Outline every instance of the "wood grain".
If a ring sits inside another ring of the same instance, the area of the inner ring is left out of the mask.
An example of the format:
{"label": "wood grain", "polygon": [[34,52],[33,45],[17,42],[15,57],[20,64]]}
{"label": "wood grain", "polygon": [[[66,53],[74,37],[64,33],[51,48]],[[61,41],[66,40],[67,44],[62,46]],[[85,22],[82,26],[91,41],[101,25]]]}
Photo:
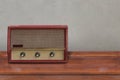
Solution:
{"label": "wood grain", "polygon": [[[19,74],[24,75],[99,75],[97,74],[101,75],[108,74],[106,75],[111,75],[115,74],[118,75],[120,74],[120,52],[89,52],[69,52],[69,59],[68,63],[64,64],[9,64],[7,58],[7,53],[5,51],[1,51],[0,54],[0,64],[1,62],[0,69],[0,74],[3,75],[9,75],[13,74],[15,75]],[[91,79],[94,80],[94,79],[95,78]],[[116,80],[118,79],[113,79]],[[98,78],[97,80],[99,80]],[[105,78],[104,80],[106,80]]]}
{"label": "wood grain", "polygon": [[0,78],[0,80],[120,80],[120,76],[118,75],[1,75]]}

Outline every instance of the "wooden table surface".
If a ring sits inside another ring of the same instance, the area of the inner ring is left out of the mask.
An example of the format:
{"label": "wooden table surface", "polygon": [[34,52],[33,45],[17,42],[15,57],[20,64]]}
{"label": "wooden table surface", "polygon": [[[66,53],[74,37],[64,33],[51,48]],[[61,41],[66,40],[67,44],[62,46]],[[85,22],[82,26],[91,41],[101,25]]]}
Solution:
{"label": "wooden table surface", "polygon": [[[22,76],[18,79],[15,80],[27,79],[32,80],[33,80],[33,76],[35,80],[49,80],[50,77],[50,79],[61,80],[67,79],[72,80],[76,79],[93,80],[120,80],[120,52],[85,52],[69,52],[69,59],[68,63],[64,64],[12,64],[8,63],[7,58],[7,53],[4,51],[0,51],[0,80],[2,79],[7,80],[13,80],[13,78],[17,78],[16,77],[16,74],[18,78],[18,76]],[[26,76],[26,77],[24,76],[25,74]],[[15,75],[14,77],[13,76],[14,75]],[[53,76],[50,76],[51,75]],[[12,78],[11,77],[12,75]],[[27,77],[29,78],[26,78]]]}
{"label": "wooden table surface", "polygon": [[68,63],[64,64],[11,64],[7,62],[7,56],[6,52],[0,52],[0,74],[120,74],[120,52],[69,52],[69,54],[70,54]]}

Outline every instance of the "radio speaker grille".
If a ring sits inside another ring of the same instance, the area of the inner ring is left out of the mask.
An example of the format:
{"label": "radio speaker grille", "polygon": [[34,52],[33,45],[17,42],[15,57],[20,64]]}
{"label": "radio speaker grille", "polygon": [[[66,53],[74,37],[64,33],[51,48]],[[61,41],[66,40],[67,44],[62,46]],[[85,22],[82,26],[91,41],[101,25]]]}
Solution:
{"label": "radio speaker grille", "polygon": [[13,48],[13,45],[22,45],[22,48],[64,48],[64,43],[65,45],[64,40],[64,30],[58,29],[60,30],[56,29],[46,29],[38,30],[40,29],[36,30],[30,30],[26,29],[28,30],[22,29],[23,30],[19,29],[21,30],[12,30],[11,35],[11,48]]}

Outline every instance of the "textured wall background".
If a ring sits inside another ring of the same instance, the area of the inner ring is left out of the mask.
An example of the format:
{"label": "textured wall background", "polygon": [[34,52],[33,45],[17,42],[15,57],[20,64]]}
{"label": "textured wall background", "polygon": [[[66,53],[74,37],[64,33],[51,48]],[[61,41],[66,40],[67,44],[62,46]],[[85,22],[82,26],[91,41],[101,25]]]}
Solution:
{"label": "textured wall background", "polygon": [[120,0],[0,0],[0,50],[6,50],[7,44],[7,26],[9,25],[28,24],[68,24],[69,28],[69,50],[86,51],[111,51],[120,50]]}

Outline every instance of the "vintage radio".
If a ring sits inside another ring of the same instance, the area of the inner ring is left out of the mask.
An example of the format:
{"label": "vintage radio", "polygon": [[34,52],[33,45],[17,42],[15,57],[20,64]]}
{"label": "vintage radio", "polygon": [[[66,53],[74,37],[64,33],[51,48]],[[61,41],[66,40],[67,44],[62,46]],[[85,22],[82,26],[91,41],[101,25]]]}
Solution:
{"label": "vintage radio", "polygon": [[68,59],[67,46],[68,29],[66,25],[20,25],[16,26],[9,26],[8,29],[8,58],[8,62],[13,63],[63,63],[67,62]]}

